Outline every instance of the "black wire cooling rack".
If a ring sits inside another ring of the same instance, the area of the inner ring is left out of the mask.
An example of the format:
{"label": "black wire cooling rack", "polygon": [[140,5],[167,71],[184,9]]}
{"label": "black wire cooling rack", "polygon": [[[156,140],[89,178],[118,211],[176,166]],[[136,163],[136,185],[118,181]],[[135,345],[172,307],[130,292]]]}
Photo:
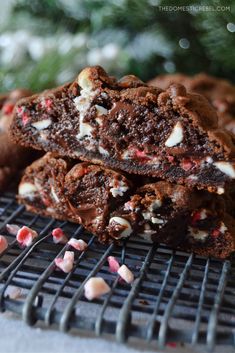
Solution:
{"label": "black wire cooling rack", "polygon": [[[138,238],[132,238],[121,246],[103,246],[97,242],[95,237],[85,232],[82,227],[68,222],[61,222],[44,217],[33,215],[17,204],[13,194],[7,193],[0,196],[0,219],[1,233],[7,236],[10,246],[0,257],[0,311],[9,311],[19,314],[27,324],[33,325],[42,320],[47,326],[56,324],[61,331],[76,329],[94,333],[98,336],[112,335],[120,342],[129,341],[133,338],[153,344],[161,348],[170,342],[188,343],[193,345],[202,344],[212,351],[218,344],[235,346],[235,270],[234,261],[220,261],[201,257],[170,249],[161,245],[152,245]],[[69,236],[85,239],[89,246],[85,252],[75,254],[75,264],[71,273],[66,274],[56,269],[54,259],[64,253],[67,246],[52,243],[51,230],[56,227],[62,227]],[[20,225],[27,225],[38,231],[40,237],[28,248],[20,249],[14,237],[7,235],[5,227],[8,222]],[[83,295],[84,284],[91,276],[102,276],[111,287],[111,293],[89,303]],[[121,263],[125,263],[134,273],[136,279],[132,285],[124,284],[116,275],[109,272],[107,260],[108,255],[114,255]],[[10,291],[14,287],[21,288],[21,295],[13,300]]]}

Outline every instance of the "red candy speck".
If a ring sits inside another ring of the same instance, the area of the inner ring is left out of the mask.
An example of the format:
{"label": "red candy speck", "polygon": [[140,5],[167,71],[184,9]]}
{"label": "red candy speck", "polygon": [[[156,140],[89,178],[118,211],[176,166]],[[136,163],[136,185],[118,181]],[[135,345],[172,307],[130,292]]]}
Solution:
{"label": "red candy speck", "polygon": [[174,156],[168,155],[167,158],[170,163],[174,162]]}
{"label": "red candy speck", "polygon": [[46,108],[50,110],[52,106],[52,100],[50,99],[45,99],[45,104]]}
{"label": "red candy speck", "polygon": [[191,220],[191,224],[194,225],[195,225],[195,223],[201,219],[201,212],[199,211],[197,211],[193,213]]}
{"label": "red candy speck", "polygon": [[17,107],[16,111],[17,111],[18,114],[22,114],[23,110],[23,107],[19,107],[21,106]]}
{"label": "red candy speck", "polygon": [[24,127],[28,122],[29,120],[29,115],[28,117],[27,113],[23,113],[22,116],[22,123]]}
{"label": "red candy speck", "polygon": [[211,236],[216,238],[217,237],[220,235],[220,230],[219,229],[215,229],[211,232]]}
{"label": "red candy speck", "polygon": [[181,165],[181,167],[183,170],[187,171],[193,168],[194,164],[192,161],[186,159],[182,161],[180,165]]}
{"label": "red candy speck", "polygon": [[2,109],[3,114],[7,115],[11,114],[14,108],[14,104],[10,103],[8,103],[4,105]]}

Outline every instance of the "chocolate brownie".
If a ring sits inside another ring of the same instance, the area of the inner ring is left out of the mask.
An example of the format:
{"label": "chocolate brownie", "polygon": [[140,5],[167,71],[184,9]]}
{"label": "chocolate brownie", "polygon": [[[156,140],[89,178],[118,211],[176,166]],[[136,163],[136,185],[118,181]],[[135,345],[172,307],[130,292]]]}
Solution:
{"label": "chocolate brownie", "polygon": [[28,210],[56,218],[80,223],[87,229],[98,236],[98,239],[102,242],[118,241],[129,236],[138,234],[151,241],[164,243],[185,250],[189,250],[199,254],[212,256],[221,258],[226,257],[234,250],[235,223],[232,217],[227,213],[227,201],[225,197],[202,190],[190,190],[181,185],[177,185],[162,181],[142,186],[136,190],[125,176],[117,172],[84,162],[79,163],[47,153],[45,156],[28,167],[19,186],[19,201],[27,206]]}
{"label": "chocolate brownie", "polygon": [[111,212],[127,200],[132,188],[132,183],[123,175],[115,171],[85,162],[74,161],[58,157],[48,152],[44,157],[38,160],[27,168],[19,186],[19,202],[25,204],[30,211],[60,219],[67,219],[77,223],[81,223],[88,230],[98,235],[101,241],[106,241],[104,231]]}
{"label": "chocolate brownie", "polygon": [[16,107],[11,132],[15,141],[23,145],[58,153],[62,156],[77,158],[132,173],[155,177],[193,187],[204,188],[223,193],[225,185],[231,182],[235,177],[235,154],[234,137],[222,129],[218,129],[216,113],[204,97],[196,94],[189,94],[182,85],[173,85],[165,91],[155,87],[149,87],[137,78],[133,76],[127,76],[118,81],[114,77],[109,77],[101,67],[84,68],[74,83],[22,100]]}
{"label": "chocolate brownie", "polygon": [[33,150],[19,146],[12,142],[9,136],[9,127],[12,121],[12,112],[16,103],[19,99],[23,97],[30,96],[32,92],[22,89],[17,89],[9,93],[0,95],[0,190],[11,183],[12,179],[16,177],[19,173],[19,170],[23,169],[28,163],[32,162],[33,158],[36,153]]}
{"label": "chocolate brownie", "polygon": [[111,237],[118,239],[129,229],[129,234],[137,234],[144,238],[153,242],[161,242],[180,249],[194,252],[200,255],[211,256],[219,258],[224,258],[230,255],[235,249],[235,221],[228,213],[224,197],[209,193],[205,191],[194,190],[190,190],[183,186],[171,184],[167,182],[159,182],[146,185],[138,189],[134,195],[121,207],[110,216],[109,225],[107,229]]}
{"label": "chocolate brownie", "polygon": [[183,74],[170,74],[160,75],[153,79],[149,81],[149,84],[155,86],[159,87],[163,89],[167,89],[171,84],[176,83],[180,83],[184,85],[188,91],[196,92],[205,96],[215,108],[218,114],[219,119],[218,122],[219,126],[220,126],[234,133],[235,133],[235,86],[227,80],[216,78],[203,73],[201,73],[191,77]]}

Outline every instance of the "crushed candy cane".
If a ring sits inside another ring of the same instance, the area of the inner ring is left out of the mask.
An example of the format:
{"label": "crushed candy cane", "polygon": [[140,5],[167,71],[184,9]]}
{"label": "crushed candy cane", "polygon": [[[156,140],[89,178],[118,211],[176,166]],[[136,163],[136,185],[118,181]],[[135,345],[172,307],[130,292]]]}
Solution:
{"label": "crushed candy cane", "polygon": [[17,233],[16,238],[18,242],[21,246],[30,246],[33,242],[33,241],[37,236],[38,238],[38,233],[32,229],[26,226],[23,226],[23,227],[19,229]]}
{"label": "crushed candy cane", "polygon": [[12,235],[16,236],[18,232],[20,229],[21,228],[17,225],[13,224],[7,224],[6,227],[7,232],[11,235]]}
{"label": "crushed candy cane", "polygon": [[72,268],[73,268],[74,260],[74,252],[70,251],[65,251],[64,257],[62,258],[56,258],[55,261],[56,266],[62,270],[63,272],[67,273],[71,272]]}
{"label": "crushed candy cane", "polygon": [[84,287],[84,293],[85,297],[89,300],[92,300],[110,292],[111,288],[109,286],[104,280],[102,277],[91,277],[86,283]]}
{"label": "crushed candy cane", "polygon": [[22,295],[22,290],[23,292],[22,288],[20,288],[15,286],[9,285],[11,286],[8,286],[5,294],[11,299],[17,299],[21,297]]}
{"label": "crushed candy cane", "polygon": [[134,276],[133,274],[126,265],[122,265],[118,270],[117,272],[122,279],[126,282],[130,284],[131,283],[134,281]]}
{"label": "crushed candy cane", "polygon": [[53,228],[52,234],[54,243],[56,244],[60,243],[63,244],[67,243],[68,239],[67,237],[61,228],[55,228],[54,230]]}
{"label": "crushed candy cane", "polygon": [[68,242],[69,245],[79,251],[84,251],[88,246],[88,245],[85,241],[81,239],[71,238]]}
{"label": "crushed candy cane", "polygon": [[4,252],[7,248],[8,247],[8,243],[7,240],[4,236],[0,235],[0,254]]}
{"label": "crushed candy cane", "polygon": [[109,265],[109,269],[111,273],[117,273],[120,267],[119,263],[115,257],[113,256],[109,256],[107,260],[108,260]]}

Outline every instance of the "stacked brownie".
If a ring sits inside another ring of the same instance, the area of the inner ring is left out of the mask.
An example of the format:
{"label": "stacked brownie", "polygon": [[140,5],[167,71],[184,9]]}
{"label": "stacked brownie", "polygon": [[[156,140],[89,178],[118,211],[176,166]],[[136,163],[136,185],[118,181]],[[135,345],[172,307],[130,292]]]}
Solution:
{"label": "stacked brownie", "polygon": [[215,111],[203,96],[187,92],[184,86],[175,83],[165,90],[145,84],[134,76],[127,76],[118,81],[110,76],[100,67],[85,68],[73,83],[21,100],[15,109],[11,133],[14,140],[19,144],[48,152],[45,156],[27,168],[19,188],[19,200],[32,211],[62,219],[68,219],[82,224],[105,242],[138,234],[150,240],[164,243],[201,254],[224,258],[234,251],[235,227],[232,208],[233,204],[233,188],[235,176],[235,147],[233,134],[218,127],[218,119]]}

